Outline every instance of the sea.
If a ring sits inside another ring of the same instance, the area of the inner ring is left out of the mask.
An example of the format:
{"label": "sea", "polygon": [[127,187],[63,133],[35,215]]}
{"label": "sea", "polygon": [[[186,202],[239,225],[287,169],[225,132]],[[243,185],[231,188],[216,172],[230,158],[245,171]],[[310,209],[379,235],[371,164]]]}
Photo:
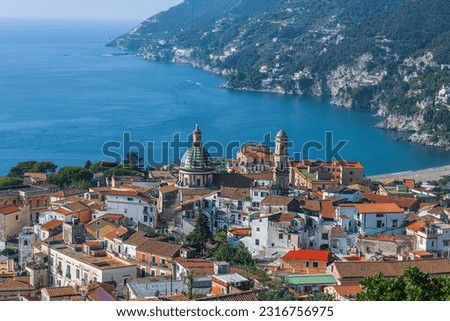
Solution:
{"label": "sea", "polygon": [[335,157],[362,162],[366,175],[414,170],[450,164],[450,152],[440,149],[422,146],[405,141],[402,133],[374,128],[378,120],[369,109],[346,109],[330,105],[326,99],[306,98],[277,94],[237,91],[220,88],[226,79],[187,65],[147,61],[133,53],[105,46],[109,39],[128,32],[138,21],[30,20],[5,20],[0,21],[0,175],[6,175],[9,169],[18,162],[30,160],[51,161],[61,167],[72,165],[84,166],[87,161],[113,161],[129,151],[139,151],[149,165],[158,165],[179,160],[188,143],[188,136],[198,123],[203,134],[203,142],[213,156],[235,157],[238,146],[246,142],[270,142],[281,128],[285,131],[290,141],[289,155],[294,158],[306,157],[324,160]]}

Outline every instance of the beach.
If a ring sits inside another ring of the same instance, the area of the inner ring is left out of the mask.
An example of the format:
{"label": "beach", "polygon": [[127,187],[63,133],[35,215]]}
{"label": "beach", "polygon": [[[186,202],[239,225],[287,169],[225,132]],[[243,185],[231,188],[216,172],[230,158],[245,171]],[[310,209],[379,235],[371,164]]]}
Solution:
{"label": "beach", "polygon": [[445,176],[450,176],[450,164],[445,166],[437,167],[414,171],[410,171],[394,173],[390,173],[371,176],[367,177],[373,180],[382,181],[392,178],[404,179],[407,178],[413,179],[417,182],[425,182],[429,181],[438,180]]}

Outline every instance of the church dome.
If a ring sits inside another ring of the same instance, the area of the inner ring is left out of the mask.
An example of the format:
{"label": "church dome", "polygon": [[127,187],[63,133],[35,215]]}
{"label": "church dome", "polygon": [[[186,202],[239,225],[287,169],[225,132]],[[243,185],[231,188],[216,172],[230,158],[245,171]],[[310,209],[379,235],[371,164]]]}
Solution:
{"label": "church dome", "polygon": [[209,170],[213,168],[213,163],[211,158],[208,152],[202,147],[195,147],[193,146],[186,151],[182,158],[180,167],[184,169],[201,170]]}
{"label": "church dome", "polygon": [[188,170],[211,170],[214,168],[213,163],[211,157],[207,151],[202,147],[201,138],[201,132],[197,124],[193,133],[193,145],[187,150],[183,156],[181,161],[180,168]]}

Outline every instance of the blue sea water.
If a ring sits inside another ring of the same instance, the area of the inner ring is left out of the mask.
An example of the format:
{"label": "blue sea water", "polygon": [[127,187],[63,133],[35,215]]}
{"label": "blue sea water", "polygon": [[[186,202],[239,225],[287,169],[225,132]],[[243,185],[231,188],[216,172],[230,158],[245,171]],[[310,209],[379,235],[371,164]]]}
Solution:
{"label": "blue sea water", "polygon": [[[313,140],[325,145],[325,132],[332,131],[334,143],[343,140],[349,141],[340,152],[345,159],[362,161],[367,175],[418,169],[450,164],[450,152],[394,139],[400,134],[373,128],[377,120],[366,110],[348,110],[333,106],[321,100],[272,94],[234,91],[219,88],[225,78],[183,65],[145,61],[133,55],[122,55],[122,51],[104,46],[108,39],[126,33],[136,22],[53,21],[5,20],[0,22],[0,174],[6,174],[11,166],[24,160],[50,160],[61,167],[69,165],[84,165],[85,161],[113,160],[102,154],[102,146],[109,141],[122,142],[124,133],[129,133],[132,140],[143,142],[155,141],[156,160],[161,160],[161,141],[171,141],[178,131],[184,140],[198,122],[205,141],[215,141],[226,144],[232,141],[262,141],[266,133],[276,134],[279,129],[284,129],[293,143],[290,154],[299,153],[306,142]],[[309,156],[324,159],[323,149]]]}

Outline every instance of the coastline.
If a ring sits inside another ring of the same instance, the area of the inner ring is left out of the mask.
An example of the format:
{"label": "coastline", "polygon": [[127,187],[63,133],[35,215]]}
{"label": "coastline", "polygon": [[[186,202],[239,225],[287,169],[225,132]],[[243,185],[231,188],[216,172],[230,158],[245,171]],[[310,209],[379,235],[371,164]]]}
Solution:
{"label": "coastline", "polygon": [[381,174],[377,175],[368,176],[369,179],[381,181],[392,178],[396,178],[401,179],[408,178],[413,179],[417,182],[425,182],[429,181],[438,180],[445,176],[450,176],[450,165],[446,165],[444,166],[436,167],[419,170],[415,170],[402,172]]}

